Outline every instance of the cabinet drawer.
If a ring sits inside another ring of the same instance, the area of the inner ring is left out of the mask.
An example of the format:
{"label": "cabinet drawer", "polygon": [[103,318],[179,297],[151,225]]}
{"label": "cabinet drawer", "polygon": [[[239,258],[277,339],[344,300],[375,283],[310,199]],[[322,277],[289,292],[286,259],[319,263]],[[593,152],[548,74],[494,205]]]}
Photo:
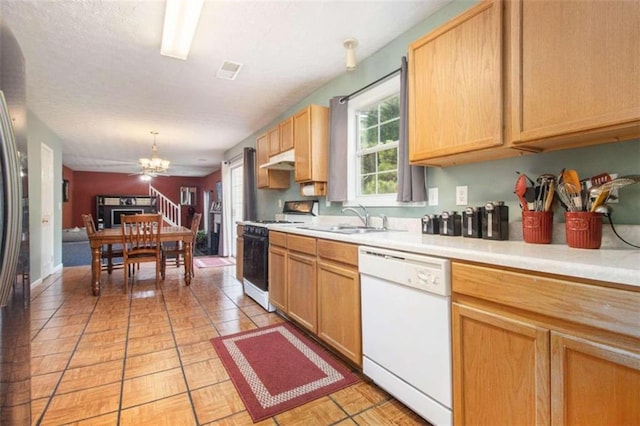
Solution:
{"label": "cabinet drawer", "polygon": [[270,231],[269,234],[269,244],[279,246],[283,247],[287,247],[287,237],[286,233],[278,232],[274,231]]}
{"label": "cabinet drawer", "polygon": [[640,292],[605,287],[557,278],[537,276],[528,272],[518,272],[456,262],[452,262],[452,292],[476,297],[507,306],[526,310],[551,317],[579,323],[635,337],[640,337],[638,306],[640,306]]}
{"label": "cabinet drawer", "polygon": [[327,240],[318,240],[318,255],[319,257],[357,266],[358,262],[358,249],[356,245],[348,244]]}
{"label": "cabinet drawer", "polygon": [[287,248],[292,251],[300,252],[316,256],[316,239],[314,238],[295,235],[291,234],[287,236]]}

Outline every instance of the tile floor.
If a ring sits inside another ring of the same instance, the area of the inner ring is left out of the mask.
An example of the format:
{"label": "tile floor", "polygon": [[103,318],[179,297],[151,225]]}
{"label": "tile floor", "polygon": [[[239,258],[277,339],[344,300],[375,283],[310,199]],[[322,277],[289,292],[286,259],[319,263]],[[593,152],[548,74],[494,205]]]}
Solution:
{"label": "tile floor", "polygon": [[[190,287],[185,287],[180,268],[167,268],[167,277],[159,290],[155,289],[153,265],[142,265],[130,294],[123,295],[123,273],[118,269],[110,278],[104,272],[101,297],[92,297],[89,286],[91,269],[87,266],[70,267],[50,277],[32,292],[31,320],[32,334],[32,425],[127,425],[138,424],[161,425],[239,425],[253,423],[210,342],[210,338],[284,321],[278,315],[266,312],[243,294],[241,284],[234,278],[235,266],[198,269]],[[427,423],[373,384],[364,381],[264,421],[259,425],[423,425]]]}

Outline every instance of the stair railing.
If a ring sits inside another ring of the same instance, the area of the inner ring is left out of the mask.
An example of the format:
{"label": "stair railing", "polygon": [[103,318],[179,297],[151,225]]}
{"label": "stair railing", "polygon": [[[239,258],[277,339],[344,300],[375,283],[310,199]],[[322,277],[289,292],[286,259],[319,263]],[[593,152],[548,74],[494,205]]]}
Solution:
{"label": "stair railing", "polygon": [[181,215],[180,206],[172,201],[157,189],[151,185],[149,185],[149,196],[156,196],[156,204],[157,212],[162,214],[166,222],[173,226],[181,226]]}

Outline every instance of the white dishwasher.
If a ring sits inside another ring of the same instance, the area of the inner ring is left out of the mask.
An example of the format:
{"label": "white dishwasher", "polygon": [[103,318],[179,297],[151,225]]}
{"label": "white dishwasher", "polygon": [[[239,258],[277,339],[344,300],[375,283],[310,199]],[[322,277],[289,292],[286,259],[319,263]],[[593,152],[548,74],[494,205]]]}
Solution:
{"label": "white dishwasher", "polygon": [[361,299],[363,342],[363,372],[377,384],[425,419],[435,425],[452,425],[452,392],[450,310],[450,260],[363,246],[359,248],[359,271],[361,275]]}

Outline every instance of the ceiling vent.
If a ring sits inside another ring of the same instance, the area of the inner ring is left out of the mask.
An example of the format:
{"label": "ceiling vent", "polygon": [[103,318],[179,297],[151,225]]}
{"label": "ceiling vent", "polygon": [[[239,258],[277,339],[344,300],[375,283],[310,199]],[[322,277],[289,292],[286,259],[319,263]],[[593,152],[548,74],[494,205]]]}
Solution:
{"label": "ceiling vent", "polygon": [[242,66],[242,64],[231,61],[225,60],[220,68],[216,73],[216,77],[222,79],[234,80],[239,72]]}

